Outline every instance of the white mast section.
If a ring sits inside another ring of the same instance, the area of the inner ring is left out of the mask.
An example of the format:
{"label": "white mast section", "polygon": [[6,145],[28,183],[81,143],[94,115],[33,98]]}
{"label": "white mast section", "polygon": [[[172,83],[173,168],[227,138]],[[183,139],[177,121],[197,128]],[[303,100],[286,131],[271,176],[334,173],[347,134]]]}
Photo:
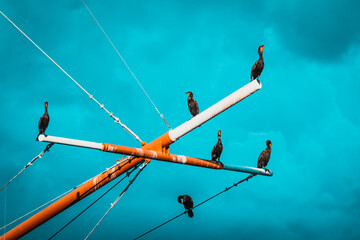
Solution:
{"label": "white mast section", "polygon": [[175,141],[186,134],[219,114],[237,103],[252,94],[258,90],[262,87],[261,83],[255,80],[254,80],[220,101],[194,117],[193,118],[174,129],[169,131],[169,135],[171,140]]}
{"label": "white mast section", "polygon": [[38,140],[42,142],[47,142],[65,145],[80,147],[93,149],[102,150],[102,143],[91,142],[87,141],[72,139],[59,137],[51,136],[47,136],[45,137],[42,133],[40,136],[39,134]]}

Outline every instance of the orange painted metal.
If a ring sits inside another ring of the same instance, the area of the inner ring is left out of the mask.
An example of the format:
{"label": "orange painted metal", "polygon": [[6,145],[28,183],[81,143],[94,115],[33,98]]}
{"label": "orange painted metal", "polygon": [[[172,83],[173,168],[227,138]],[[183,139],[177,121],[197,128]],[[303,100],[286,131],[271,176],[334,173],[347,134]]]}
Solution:
{"label": "orange painted metal", "polygon": [[149,149],[157,151],[168,152],[168,149],[171,144],[175,142],[170,138],[169,133],[170,132],[168,132],[164,134],[150,143],[143,146],[144,149]]}
{"label": "orange painted metal", "polygon": [[215,161],[212,161],[196,158],[173,154],[169,154],[165,152],[150,150],[143,148],[135,148],[111,144],[103,143],[103,147],[102,151],[123,154],[138,157],[153,159],[170,162],[188,165],[198,166],[208,168],[219,169],[223,169],[223,164]]}
{"label": "orange painted metal", "polygon": [[139,158],[135,158],[130,161],[131,162],[127,161],[121,164],[115,166],[104,172],[89,180],[79,187],[58,200],[49,206],[17,226],[0,237],[0,240],[10,240],[17,239],[21,237],[66,209],[100,188],[121,175],[145,159]]}
{"label": "orange painted metal", "polygon": [[[144,160],[141,156],[140,158],[135,158],[130,161],[124,162],[121,166],[117,165],[91,179],[79,187],[58,200],[49,206],[12,229],[0,237],[0,240],[8,240],[17,239],[23,236],[74,204],[98,189],[105,185]],[[170,145],[174,142],[170,138],[168,133],[166,133],[148,144],[142,143],[142,148],[148,150],[158,151],[163,153],[167,153]],[[194,161],[190,160],[188,161],[191,163]]]}

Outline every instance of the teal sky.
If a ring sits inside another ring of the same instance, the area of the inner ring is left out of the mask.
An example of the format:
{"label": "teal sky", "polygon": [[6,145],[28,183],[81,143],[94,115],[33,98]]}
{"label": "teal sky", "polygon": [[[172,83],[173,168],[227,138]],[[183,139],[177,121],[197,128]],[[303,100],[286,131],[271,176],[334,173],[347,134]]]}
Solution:
{"label": "teal sky", "polygon": [[[224,163],[245,166],[256,166],[257,159],[268,138],[273,142],[272,154],[268,167],[275,172],[273,177],[258,176],[194,210],[194,219],[183,216],[148,235],[144,239],[360,239],[360,234],[360,160],[360,77],[358,73],[360,66],[360,2],[351,0],[339,1],[237,1],[102,1],[86,0],[87,4],[169,124],[173,129],[190,118],[185,92],[192,91],[202,111],[249,82],[251,67],[258,57],[257,50],[259,45],[265,44],[264,55],[265,68],[260,78],[263,88],[240,103],[182,138],[170,147],[171,153],[209,159],[212,147],[217,142],[217,131],[221,128],[224,149],[221,159]],[[136,147],[141,145],[118,125],[4,18],[0,15],[0,114],[0,185],[3,186],[47,145],[36,141],[38,121],[44,110],[44,102],[49,101],[50,124],[47,131],[49,135]],[[92,94],[143,140],[150,142],[169,130],[94,21],[80,0],[51,1],[35,0],[2,0],[0,9],[77,81]],[[243,178],[246,174],[206,169],[161,162],[153,160],[130,189],[94,232],[91,239],[132,239],[180,213],[184,209],[177,202],[177,195],[189,194],[197,204]],[[122,156],[93,150],[56,145],[43,158],[38,160],[4,190],[0,192],[0,222],[2,226],[94,176],[112,165]],[[53,239],[84,239],[125,186],[125,182],[113,190]],[[28,234],[22,239],[47,239],[116,182],[111,183]]]}

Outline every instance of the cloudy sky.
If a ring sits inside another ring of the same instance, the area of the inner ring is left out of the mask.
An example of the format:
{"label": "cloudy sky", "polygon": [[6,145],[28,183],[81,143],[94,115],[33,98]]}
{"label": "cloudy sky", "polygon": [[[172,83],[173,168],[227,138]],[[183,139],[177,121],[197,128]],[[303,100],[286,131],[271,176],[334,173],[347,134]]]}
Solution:
{"label": "cloudy sky", "polygon": [[[190,118],[184,93],[191,90],[202,111],[249,82],[251,65],[258,59],[257,47],[265,43],[264,56],[265,68],[260,78],[263,88],[255,94],[187,135],[171,146],[170,152],[201,158],[210,158],[210,152],[217,139],[217,130],[221,128],[224,148],[222,159],[223,163],[253,167],[268,138],[273,142],[272,155],[268,167],[275,172],[273,177],[258,176],[194,210],[194,219],[183,216],[148,235],[146,239],[360,239],[360,178],[358,172],[360,168],[360,78],[357,71],[360,67],[360,2],[351,0],[337,1],[264,1],[195,1],[104,1],[86,0],[88,5],[169,124],[174,128]],[[46,134],[84,140],[139,147],[139,143],[115,123],[63,73],[10,24],[4,17],[0,16],[0,113],[0,185],[2,186],[44,148],[47,144],[35,141],[38,121],[44,110],[43,102],[48,101],[51,121]],[[70,74],[144,141],[149,142],[165,133],[168,129],[80,0],[53,1],[2,0],[0,9]],[[127,193],[108,215],[92,235],[92,239],[132,239],[181,212],[184,208],[175,200],[179,194],[190,194],[197,204],[243,178],[246,174],[206,169],[161,162],[154,160],[143,172]],[[122,156],[93,150],[56,145],[43,158],[38,160],[4,190],[0,192],[0,222],[2,226],[112,166]],[[55,239],[83,239],[97,222],[127,184],[123,182],[59,234]],[[26,235],[23,239],[47,239],[116,182],[116,180]]]}

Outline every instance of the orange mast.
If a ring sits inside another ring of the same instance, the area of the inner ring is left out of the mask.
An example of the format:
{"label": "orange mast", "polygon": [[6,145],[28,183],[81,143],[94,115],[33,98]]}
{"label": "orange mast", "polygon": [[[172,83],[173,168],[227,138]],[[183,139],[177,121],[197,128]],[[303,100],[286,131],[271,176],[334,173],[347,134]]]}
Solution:
{"label": "orange mast", "polygon": [[[180,159],[180,163],[184,158],[169,154],[169,146],[181,137],[232,106],[261,88],[260,82],[252,81],[232,94],[215,104],[178,127],[166,133],[148,144],[143,143],[142,149],[131,148],[109,144],[99,144],[75,140],[64,144],[83,147],[87,147],[97,149],[102,146],[100,150],[135,155],[144,157],[137,157],[114,166],[102,173],[89,180],[79,187],[58,200],[49,206],[12,229],[0,237],[0,240],[5,240],[18,239],[58,214],[116,178],[141,162],[146,158],[152,158],[162,160],[175,162],[174,159]],[[192,165],[220,169],[224,169],[238,171],[253,172],[258,170],[260,175],[263,170],[254,168],[245,169],[241,167],[223,166],[222,164],[201,159],[186,157],[185,163]],[[46,137],[42,135],[38,137],[40,141],[46,141]],[[263,175],[273,175],[264,173]],[[136,153],[131,154],[132,150]]]}

